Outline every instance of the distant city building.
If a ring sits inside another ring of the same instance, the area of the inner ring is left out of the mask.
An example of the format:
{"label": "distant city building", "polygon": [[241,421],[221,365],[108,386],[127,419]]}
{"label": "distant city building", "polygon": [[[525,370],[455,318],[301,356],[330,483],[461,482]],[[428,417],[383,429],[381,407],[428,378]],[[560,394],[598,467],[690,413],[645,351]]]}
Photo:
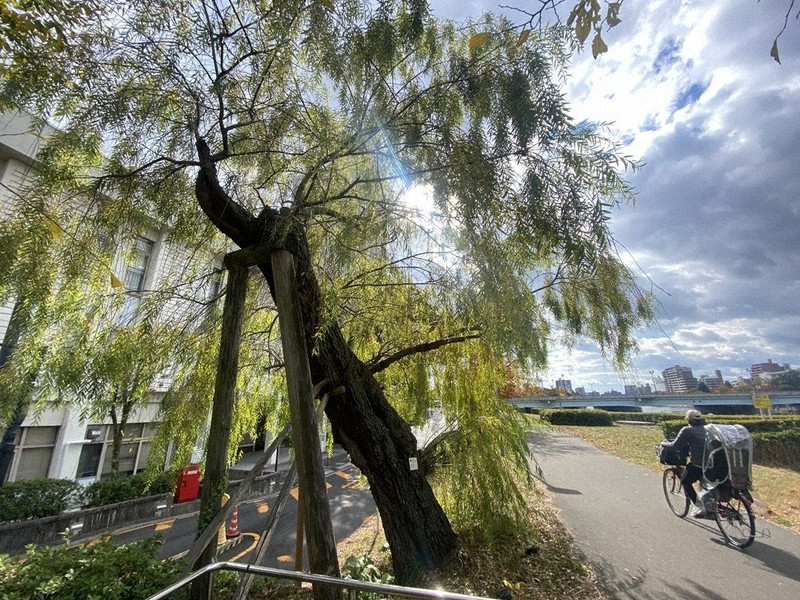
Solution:
{"label": "distant city building", "polygon": [[696,390],[698,386],[698,380],[694,377],[691,368],[676,365],[662,371],[662,376],[665,382],[667,393],[683,393],[692,390]]}
{"label": "distant city building", "polygon": [[712,391],[718,389],[724,385],[724,380],[721,374],[721,370],[715,370],[715,376],[701,375],[699,378],[700,382],[702,382]]}
{"label": "distant city building", "polygon": [[557,379],[555,382],[555,386],[559,391],[563,391],[568,394],[575,394],[572,387],[571,380],[561,379]]}
{"label": "distant city building", "polygon": [[584,387],[582,386],[580,387],[575,388],[575,394],[581,396],[587,395]]}
{"label": "distant city building", "polygon": [[791,369],[789,364],[780,365],[772,362],[771,358],[765,363],[752,364],[750,371],[753,377],[758,377],[763,374],[772,373],[778,373],[788,371]]}
{"label": "distant city building", "polygon": [[624,395],[648,395],[652,394],[651,385],[649,384],[642,385],[626,384],[624,388]]}

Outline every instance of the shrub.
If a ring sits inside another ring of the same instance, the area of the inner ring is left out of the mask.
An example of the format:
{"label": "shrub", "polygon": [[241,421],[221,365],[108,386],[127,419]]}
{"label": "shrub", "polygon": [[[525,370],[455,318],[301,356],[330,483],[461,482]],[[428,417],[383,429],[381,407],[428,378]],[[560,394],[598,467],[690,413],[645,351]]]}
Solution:
{"label": "shrub", "polygon": [[[347,558],[343,567],[343,573],[348,577],[355,580],[374,583],[385,584],[394,584],[394,579],[392,575],[382,571],[375,565],[371,555],[365,553],[359,557],[351,556]],[[379,598],[377,594],[368,592],[359,592],[357,595],[358,600],[376,600]]]}
{"label": "shrub", "polygon": [[113,478],[93,483],[84,490],[85,505],[89,507],[101,506],[130,500],[146,496],[170,493],[174,490],[175,482],[175,474],[165,472],[154,476],[144,473]]}
{"label": "shrub", "polygon": [[628,412],[606,411],[616,421],[625,421],[630,420],[641,421],[656,424],[660,423],[666,420],[672,420],[676,417],[675,413],[650,413],[638,412],[634,413]]}
{"label": "shrub", "polygon": [[566,409],[564,410],[550,410],[542,412],[541,417],[544,420],[554,425],[596,426],[613,426],[614,420],[609,412],[596,410]]}
{"label": "shrub", "polygon": [[[183,574],[180,567],[171,561],[161,561],[157,557],[161,539],[153,538],[127,545],[119,545],[107,536],[98,542],[71,547],[47,547],[29,546],[26,555],[20,560],[13,560],[7,556],[0,556],[0,587],[3,591],[3,598],[47,598],[63,600],[89,600],[93,599],[126,600],[137,600],[146,598],[174,583]],[[185,598],[185,595],[173,595],[172,598]]]}
{"label": "shrub", "polygon": [[763,465],[789,468],[795,470],[800,469],[800,429],[771,432],[757,432],[753,434],[753,446],[754,462]]}
{"label": "shrub", "polygon": [[74,481],[59,479],[37,479],[35,480],[23,480],[3,484],[0,488],[0,522],[9,522],[40,518],[57,515],[67,509],[80,498],[80,486]]}

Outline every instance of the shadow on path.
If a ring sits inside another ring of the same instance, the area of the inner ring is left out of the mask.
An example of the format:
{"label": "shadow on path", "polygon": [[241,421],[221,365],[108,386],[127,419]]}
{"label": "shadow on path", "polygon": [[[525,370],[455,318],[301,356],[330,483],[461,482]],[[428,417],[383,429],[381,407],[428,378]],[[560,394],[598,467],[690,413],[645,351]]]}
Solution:
{"label": "shadow on path", "polygon": [[648,578],[648,572],[641,567],[633,573],[626,569],[621,572],[614,565],[607,561],[590,561],[584,557],[597,576],[600,589],[615,599],[646,600],[673,600],[677,598],[684,600],[727,600],[726,597],[694,581],[684,580],[676,573],[675,581],[662,581],[664,587],[672,591],[668,594],[647,591],[645,584]]}

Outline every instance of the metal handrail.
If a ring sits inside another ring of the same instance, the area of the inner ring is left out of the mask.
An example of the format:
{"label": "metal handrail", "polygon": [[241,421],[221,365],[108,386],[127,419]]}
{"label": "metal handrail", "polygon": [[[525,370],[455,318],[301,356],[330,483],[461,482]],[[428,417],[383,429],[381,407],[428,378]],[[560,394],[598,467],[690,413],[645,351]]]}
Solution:
{"label": "metal handrail", "polygon": [[297,581],[323,584],[342,589],[348,590],[351,600],[355,600],[357,591],[375,592],[403,598],[441,600],[492,600],[484,597],[450,592],[385,584],[380,584],[317,574],[293,571],[226,561],[210,563],[165,589],[151,596],[146,600],[162,600],[204,574],[219,570],[228,570]]}

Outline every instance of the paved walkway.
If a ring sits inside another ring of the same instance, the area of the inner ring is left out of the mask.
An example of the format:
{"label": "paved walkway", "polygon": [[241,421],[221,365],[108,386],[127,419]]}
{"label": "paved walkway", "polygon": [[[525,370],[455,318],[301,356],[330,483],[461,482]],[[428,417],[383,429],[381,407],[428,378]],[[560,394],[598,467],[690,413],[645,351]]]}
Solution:
{"label": "paved walkway", "polygon": [[543,471],[564,523],[573,535],[577,548],[597,574],[610,597],[622,599],[757,600],[795,600],[800,598],[800,536],[771,523],[756,519],[757,534],[754,544],[743,552],[726,545],[714,521],[679,519],[671,513],[664,500],[660,475],[607,454],[572,436],[543,430],[531,435],[529,442],[532,452]]}

